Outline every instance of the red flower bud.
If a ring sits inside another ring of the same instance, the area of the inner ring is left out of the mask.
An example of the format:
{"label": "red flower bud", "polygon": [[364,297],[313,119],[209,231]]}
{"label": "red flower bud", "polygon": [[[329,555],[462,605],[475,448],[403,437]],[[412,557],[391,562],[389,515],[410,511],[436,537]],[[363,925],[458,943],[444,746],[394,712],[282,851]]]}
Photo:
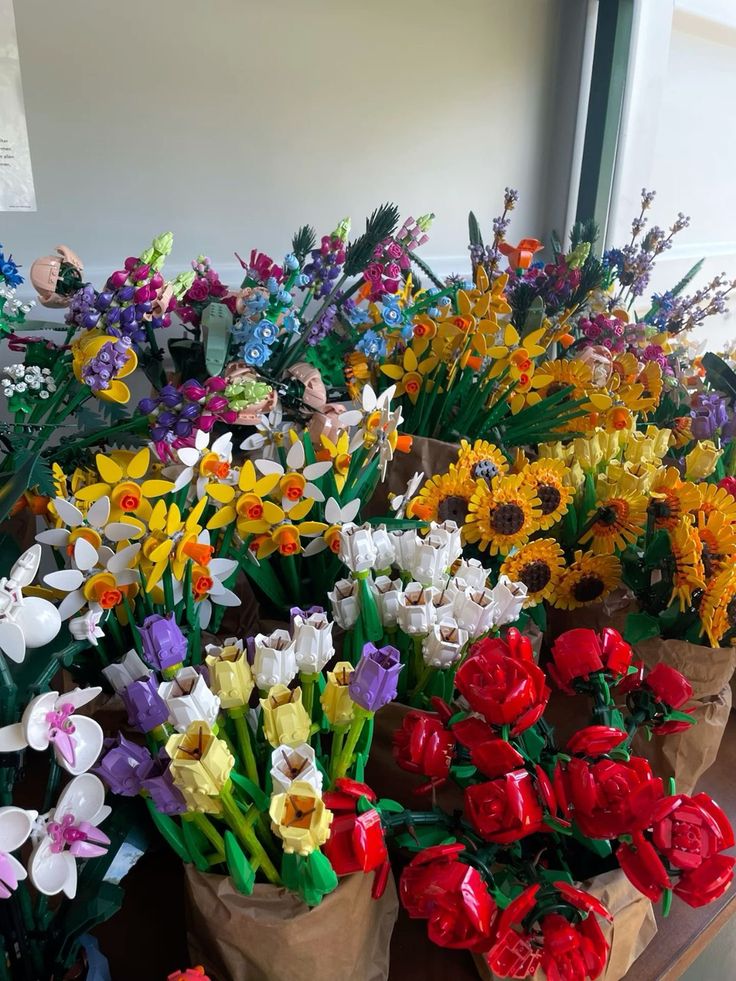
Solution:
{"label": "red flower bud", "polygon": [[435,781],[444,780],[448,777],[455,747],[455,739],[452,733],[445,728],[437,716],[426,712],[410,711],[404,717],[401,728],[393,734],[393,755],[398,765],[408,772],[425,775]]}
{"label": "red flower bud", "polygon": [[575,733],[567,743],[567,752],[574,754],[583,754],[589,756],[600,756],[606,754],[626,740],[627,733],[619,729],[603,725],[593,725],[584,728]]}
{"label": "red flower bud", "polygon": [[492,778],[504,775],[524,765],[524,760],[520,753],[508,742],[496,736],[486,723],[476,717],[469,717],[453,725],[452,732],[459,742],[470,750],[471,763],[486,776]]}

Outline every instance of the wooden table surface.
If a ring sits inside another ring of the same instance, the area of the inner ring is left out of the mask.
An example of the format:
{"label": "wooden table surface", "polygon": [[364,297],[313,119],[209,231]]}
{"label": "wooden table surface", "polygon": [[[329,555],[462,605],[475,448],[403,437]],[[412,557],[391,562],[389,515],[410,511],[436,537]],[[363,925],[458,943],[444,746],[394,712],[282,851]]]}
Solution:
{"label": "wooden table surface", "polygon": [[[164,846],[145,856],[125,880],[126,894],[123,908],[115,917],[95,931],[103,951],[110,960],[113,981],[134,977],[139,981],[164,981],[169,972],[187,965],[182,866],[172,852]],[[699,909],[693,909],[675,898],[669,918],[657,914],[658,934],[626,975],[624,981],[675,981],[736,912],[736,889],[731,888],[720,900]],[[443,950],[428,942],[425,922],[410,920],[402,910],[392,937],[390,981],[404,981],[415,978],[424,981],[471,981],[480,977],[471,957],[467,952]],[[730,719],[717,762],[704,776],[698,789],[711,794],[736,825],[736,719],[735,712]]]}

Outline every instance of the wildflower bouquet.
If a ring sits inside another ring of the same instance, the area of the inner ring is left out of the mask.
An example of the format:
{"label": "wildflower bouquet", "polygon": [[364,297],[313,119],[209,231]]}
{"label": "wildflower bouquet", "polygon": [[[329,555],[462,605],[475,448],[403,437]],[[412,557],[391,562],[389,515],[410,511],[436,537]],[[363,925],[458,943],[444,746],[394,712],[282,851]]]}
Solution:
{"label": "wildflower bouquet", "polygon": [[437,699],[434,712],[410,711],[393,740],[397,764],[412,774],[423,774],[434,788],[451,779],[463,790],[464,810],[453,817],[435,808],[415,822],[413,835],[398,836],[401,844],[416,853],[401,875],[400,896],[409,916],[427,920],[429,937],[440,946],[472,950],[500,977],[527,977],[540,968],[546,977],[599,978],[606,969],[610,944],[600,927],[612,914],[591,892],[598,873],[618,866],[638,891],[668,910],[674,895],[695,908],[718,898],[731,884],[735,859],[722,853],[735,843],[727,816],[707,794],[683,795],[664,783],[646,760],[632,754],[632,741],[638,728],[655,736],[689,726],[691,721],[680,709],[692,692],[686,679],[664,664],[648,672],[635,666],[632,649],[614,629],[568,631],[554,642],[549,678],[563,693],[587,695],[593,706],[591,722],[559,745],[546,719],[550,690],[533,660],[529,640],[513,628],[503,638],[486,638],[474,645],[456,673],[458,711]]}

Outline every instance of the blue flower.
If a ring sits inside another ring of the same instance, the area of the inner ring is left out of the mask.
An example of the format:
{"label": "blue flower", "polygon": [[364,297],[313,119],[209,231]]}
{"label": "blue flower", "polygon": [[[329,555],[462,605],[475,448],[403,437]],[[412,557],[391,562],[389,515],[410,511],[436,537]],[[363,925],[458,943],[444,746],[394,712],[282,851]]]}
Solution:
{"label": "blue flower", "polygon": [[279,286],[277,280],[272,276],[268,278],[266,283],[266,287],[271,294],[275,294],[279,290]]}
{"label": "blue flower", "polygon": [[268,303],[268,298],[261,293],[253,293],[245,300],[244,304],[245,310],[249,313],[257,313],[264,310]]}
{"label": "blue flower", "polygon": [[260,341],[270,346],[276,339],[278,332],[278,328],[269,320],[264,317],[252,330],[252,336],[254,340]]}
{"label": "blue flower", "polygon": [[293,298],[290,292],[282,288],[277,291],[276,297],[278,302],[285,306],[291,306],[293,302]]}
{"label": "blue flower", "polygon": [[382,357],[386,354],[387,348],[386,340],[374,330],[368,329],[363,335],[356,345],[356,349],[360,351],[370,358],[374,359],[378,359]]}
{"label": "blue flower", "polygon": [[398,304],[398,298],[385,294],[382,298],[383,309],[382,312],[382,320],[389,326],[394,326],[402,322],[403,316]]}
{"label": "blue flower", "polygon": [[16,287],[22,284],[24,281],[23,277],[18,273],[18,266],[10,255],[6,258],[0,250],[0,274],[7,284],[12,287]]}
{"label": "blue flower", "polygon": [[282,329],[289,334],[294,334],[300,331],[300,321],[296,314],[292,313],[288,313],[284,318],[282,325]]}
{"label": "blue flower", "polygon": [[364,308],[354,305],[350,309],[346,303],[342,311],[343,315],[353,327],[358,327],[372,322],[370,316]]}
{"label": "blue flower", "polygon": [[293,253],[288,253],[284,258],[284,264],[285,268],[291,271],[296,271],[299,267],[299,262],[297,258]]}
{"label": "blue flower", "polygon": [[254,339],[250,343],[244,344],[242,353],[243,359],[249,366],[259,367],[263,366],[270,357],[271,351],[269,347],[258,340]]}

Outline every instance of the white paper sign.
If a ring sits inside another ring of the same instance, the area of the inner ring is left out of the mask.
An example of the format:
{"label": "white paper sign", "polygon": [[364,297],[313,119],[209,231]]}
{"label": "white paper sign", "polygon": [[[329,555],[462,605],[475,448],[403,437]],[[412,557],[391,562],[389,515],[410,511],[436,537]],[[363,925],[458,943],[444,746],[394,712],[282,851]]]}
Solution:
{"label": "white paper sign", "polygon": [[13,0],[0,0],[0,211],[36,211],[36,203],[24,106],[13,4]]}

